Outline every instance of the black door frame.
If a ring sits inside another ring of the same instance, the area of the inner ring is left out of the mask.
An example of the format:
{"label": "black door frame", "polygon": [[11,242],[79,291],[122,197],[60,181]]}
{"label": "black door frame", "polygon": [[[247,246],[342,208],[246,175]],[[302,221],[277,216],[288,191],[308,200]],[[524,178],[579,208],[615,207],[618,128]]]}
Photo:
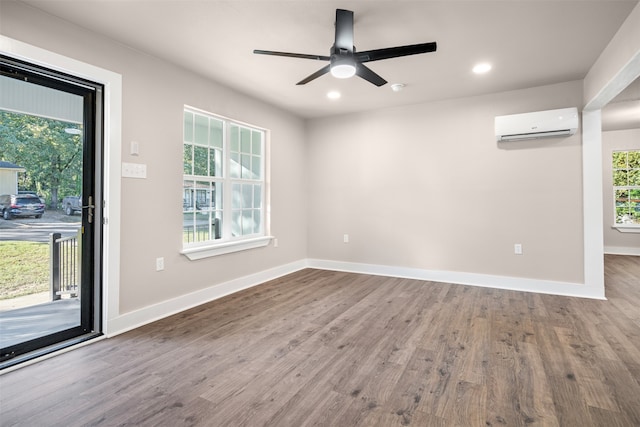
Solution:
{"label": "black door frame", "polygon": [[80,299],[80,325],[78,326],[1,349],[0,354],[0,369],[8,367],[78,343],[102,335],[102,258],[102,233],[103,167],[104,89],[103,85],[37,65],[0,55],[0,73],[4,76],[78,95],[83,97],[83,130],[82,137],[83,147],[82,190],[83,199],[82,220],[82,237]]}

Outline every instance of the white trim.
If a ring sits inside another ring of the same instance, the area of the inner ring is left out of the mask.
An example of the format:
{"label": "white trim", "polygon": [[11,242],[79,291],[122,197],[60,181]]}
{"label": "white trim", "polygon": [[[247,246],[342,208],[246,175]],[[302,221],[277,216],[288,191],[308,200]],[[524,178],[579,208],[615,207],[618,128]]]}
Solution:
{"label": "white trim", "polygon": [[605,246],[604,251],[605,254],[616,255],[640,256],[640,247],[619,247]]}
{"label": "white trim", "polygon": [[158,320],[234,293],[249,288],[303,269],[307,267],[305,259],[276,267],[222,283],[194,292],[123,314],[112,320],[111,327],[108,336],[110,337],[139,327]]}
{"label": "white trim", "polygon": [[104,207],[103,244],[103,288],[102,327],[104,333],[109,332],[111,319],[116,318],[119,312],[120,246],[120,208],[121,186],[120,176],[121,152],[122,85],[122,76],[116,73],[0,35],[0,52],[8,56],[87,79],[104,85],[104,156],[103,160],[104,174],[104,197],[107,202]]}
{"label": "white trim", "polygon": [[190,260],[196,260],[241,251],[267,246],[273,237],[269,236],[250,239],[203,246],[186,248],[179,252]]}
{"label": "white trim", "polygon": [[509,290],[575,297],[598,299],[605,300],[604,296],[584,284],[536,279],[513,277],[449,271],[427,270],[412,268],[325,260],[309,259],[308,266],[312,268],[382,276],[395,277],[454,284]]}
{"label": "white trim", "polygon": [[640,233],[640,224],[633,225],[629,225],[617,224],[618,225],[613,225],[611,228],[616,230],[622,233]]}
{"label": "white trim", "polygon": [[604,261],[603,257],[604,249],[603,235],[604,231],[603,218],[603,194],[601,110],[589,111],[584,110],[583,114],[582,127],[582,166],[583,217],[584,253],[584,276],[585,286],[590,289],[589,293],[604,298],[605,293],[604,274]]}

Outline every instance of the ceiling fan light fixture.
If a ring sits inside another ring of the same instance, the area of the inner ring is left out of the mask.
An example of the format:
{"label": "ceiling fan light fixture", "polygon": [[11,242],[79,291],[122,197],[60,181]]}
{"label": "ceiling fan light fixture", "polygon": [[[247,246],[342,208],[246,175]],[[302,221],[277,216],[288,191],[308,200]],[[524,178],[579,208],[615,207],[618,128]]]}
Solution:
{"label": "ceiling fan light fixture", "polygon": [[330,71],[333,76],[337,78],[344,79],[352,77],[356,74],[356,69],[355,64],[352,58],[338,58],[332,61]]}

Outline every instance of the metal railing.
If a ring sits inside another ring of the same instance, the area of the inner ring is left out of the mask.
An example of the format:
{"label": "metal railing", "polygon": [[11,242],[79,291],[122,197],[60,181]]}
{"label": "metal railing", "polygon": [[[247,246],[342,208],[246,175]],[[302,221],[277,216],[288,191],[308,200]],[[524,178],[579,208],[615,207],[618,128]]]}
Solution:
{"label": "metal railing", "polygon": [[186,243],[202,242],[203,241],[212,240],[211,235],[212,232],[215,239],[220,239],[221,235],[220,222],[216,217],[210,227],[208,223],[195,225],[195,228],[191,226],[183,227],[183,242]]}
{"label": "metal railing", "polygon": [[59,300],[65,295],[72,297],[78,297],[80,290],[81,266],[81,231],[79,230],[77,235],[62,237],[60,233],[51,233],[49,242],[50,250],[50,296],[52,301]]}

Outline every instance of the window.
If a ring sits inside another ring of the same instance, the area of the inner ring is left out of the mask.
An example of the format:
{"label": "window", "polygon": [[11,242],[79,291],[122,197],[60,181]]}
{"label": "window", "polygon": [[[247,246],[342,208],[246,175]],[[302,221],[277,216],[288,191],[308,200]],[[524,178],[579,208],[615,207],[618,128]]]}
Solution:
{"label": "window", "polygon": [[[259,239],[265,237],[265,131],[185,106],[184,115],[183,165],[183,253],[192,259],[266,245],[268,239]],[[202,252],[202,248],[225,248],[197,256],[188,256],[194,253]],[[259,245],[246,245],[257,240]]]}
{"label": "window", "polygon": [[615,151],[612,155],[613,184],[614,188],[615,221],[616,225],[623,225],[640,226],[640,150],[632,150],[628,151]]}

